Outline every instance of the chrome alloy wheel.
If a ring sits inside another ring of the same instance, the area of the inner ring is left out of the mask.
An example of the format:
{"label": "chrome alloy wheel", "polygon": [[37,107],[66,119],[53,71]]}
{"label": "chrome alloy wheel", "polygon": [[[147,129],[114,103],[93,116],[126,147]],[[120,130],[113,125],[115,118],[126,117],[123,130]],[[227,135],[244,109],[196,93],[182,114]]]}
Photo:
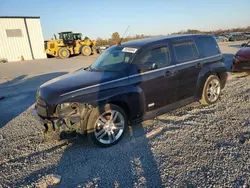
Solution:
{"label": "chrome alloy wheel", "polygon": [[115,110],[111,110],[106,112],[105,112],[99,116],[95,124],[95,131],[94,131],[96,139],[101,143],[104,144],[110,144],[114,142],[121,137],[122,134],[124,130],[125,124],[124,118],[122,114],[119,112]]}
{"label": "chrome alloy wheel", "polygon": [[215,79],[213,79],[213,81],[212,79],[208,85],[207,90],[207,97],[209,101],[213,103],[214,102],[217,100],[220,94],[221,90],[219,80]]}

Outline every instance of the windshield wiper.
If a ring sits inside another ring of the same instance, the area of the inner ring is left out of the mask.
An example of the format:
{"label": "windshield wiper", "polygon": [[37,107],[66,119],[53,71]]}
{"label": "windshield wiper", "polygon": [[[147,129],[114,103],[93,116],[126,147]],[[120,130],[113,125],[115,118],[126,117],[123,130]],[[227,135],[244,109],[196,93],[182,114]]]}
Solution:
{"label": "windshield wiper", "polygon": [[80,69],[87,70],[91,70],[91,67],[89,66],[87,67],[83,67]]}
{"label": "windshield wiper", "polygon": [[100,72],[104,72],[106,70],[102,69],[98,69],[92,68],[90,66],[90,71]]}

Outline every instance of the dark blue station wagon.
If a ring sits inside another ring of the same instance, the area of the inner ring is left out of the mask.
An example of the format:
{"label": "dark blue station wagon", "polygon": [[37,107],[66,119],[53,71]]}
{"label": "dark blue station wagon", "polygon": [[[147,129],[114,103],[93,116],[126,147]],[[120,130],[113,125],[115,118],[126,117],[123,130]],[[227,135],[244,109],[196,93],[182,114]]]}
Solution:
{"label": "dark blue station wagon", "polygon": [[104,51],[91,66],[77,70],[73,73],[62,76],[52,80],[40,86],[37,92],[37,102],[33,111],[34,116],[45,126],[47,132],[58,129],[63,132],[76,132],[82,134],[87,133],[91,141],[95,144],[102,147],[107,147],[116,144],[123,136],[127,126],[156,116],[194,101],[199,100],[206,105],[214,104],[219,98],[221,91],[224,87],[227,79],[227,74],[223,56],[214,37],[209,35],[181,35],[177,36],[158,37],[132,41],[113,46]]}

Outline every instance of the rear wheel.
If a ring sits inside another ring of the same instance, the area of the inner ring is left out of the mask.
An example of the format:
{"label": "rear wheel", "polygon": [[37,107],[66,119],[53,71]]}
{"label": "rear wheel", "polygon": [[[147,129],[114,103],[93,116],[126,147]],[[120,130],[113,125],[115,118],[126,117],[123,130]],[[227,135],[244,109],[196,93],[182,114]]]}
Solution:
{"label": "rear wheel", "polygon": [[83,46],[81,49],[81,54],[85,56],[90,56],[92,52],[91,48],[89,47],[91,46]]}
{"label": "rear wheel", "polygon": [[58,54],[61,59],[65,59],[69,57],[70,55],[70,53],[68,49],[64,47],[62,48],[60,48],[58,52]]}
{"label": "rear wheel", "polygon": [[123,136],[128,123],[126,114],[125,113],[120,107],[112,104],[107,104],[107,105],[93,109],[93,110],[90,115],[87,127],[87,129],[92,131],[88,134],[88,135],[91,141],[96,145],[102,147],[108,147],[113,145],[117,143],[121,140]]}
{"label": "rear wheel", "polygon": [[218,77],[214,75],[210,75],[207,79],[204,85],[202,96],[202,98],[200,102],[205,105],[209,105],[213,104],[217,102],[221,93],[221,86],[220,81]]}

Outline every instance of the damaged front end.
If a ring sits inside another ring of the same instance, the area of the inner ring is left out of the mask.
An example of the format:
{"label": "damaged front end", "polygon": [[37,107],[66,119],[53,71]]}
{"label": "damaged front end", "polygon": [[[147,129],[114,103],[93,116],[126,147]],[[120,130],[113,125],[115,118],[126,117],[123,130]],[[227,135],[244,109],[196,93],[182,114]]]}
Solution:
{"label": "damaged front end", "polygon": [[46,105],[41,105],[37,100],[37,104],[36,104],[34,109],[33,110],[33,114],[37,120],[43,124],[45,128],[45,133],[48,133],[53,131],[68,132],[76,132],[82,134],[86,132],[87,125],[87,121],[90,113],[92,109],[92,106],[88,104],[75,102],[58,104],[53,112],[54,113],[50,115],[47,113],[48,109]]}

